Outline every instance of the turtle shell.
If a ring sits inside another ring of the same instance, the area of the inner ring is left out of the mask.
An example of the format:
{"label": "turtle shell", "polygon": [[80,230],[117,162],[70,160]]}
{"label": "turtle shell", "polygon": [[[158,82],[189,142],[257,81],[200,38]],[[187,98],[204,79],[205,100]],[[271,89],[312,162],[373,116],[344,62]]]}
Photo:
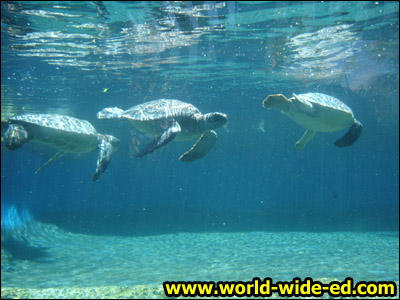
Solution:
{"label": "turtle shell", "polygon": [[97,148],[99,135],[93,126],[88,121],[82,120],[67,116],[48,114],[33,114],[31,115],[24,115],[12,117],[8,121],[9,124],[15,124],[22,125],[27,130],[28,134],[32,141],[52,147],[64,152],[83,153],[95,150]]}
{"label": "turtle shell", "polygon": [[124,111],[120,116],[129,119],[139,121],[149,121],[179,117],[188,117],[197,114],[201,113],[197,108],[190,104],[182,102],[178,100],[162,99],[147,102],[133,107],[129,109]]}
{"label": "turtle shell", "polygon": [[346,105],[335,97],[327,95],[320,93],[305,93],[307,94],[303,94],[295,95],[295,96],[299,101],[307,105],[310,103],[324,107],[330,109],[332,109],[345,112],[346,113],[353,115],[352,110]]}
{"label": "turtle shell", "polygon": [[41,127],[55,129],[61,131],[73,132],[73,133],[89,135],[97,135],[97,131],[92,124],[85,120],[82,120],[67,116],[62,115],[50,114],[32,114],[28,115],[15,116],[9,119],[9,123],[14,123],[24,125],[36,125]]}
{"label": "turtle shell", "polygon": [[[305,128],[320,132],[330,132],[342,129],[351,126],[354,122],[354,117],[351,109],[342,102],[334,97],[319,93],[308,93],[304,94],[294,95],[293,99],[294,109],[290,112],[290,117]],[[301,106],[297,105],[296,102],[300,104]]]}

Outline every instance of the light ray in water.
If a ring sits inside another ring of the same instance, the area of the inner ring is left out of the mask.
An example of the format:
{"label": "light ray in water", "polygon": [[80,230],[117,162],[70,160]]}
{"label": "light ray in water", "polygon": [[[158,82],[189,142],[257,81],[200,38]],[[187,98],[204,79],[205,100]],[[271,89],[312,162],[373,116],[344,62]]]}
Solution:
{"label": "light ray in water", "polygon": [[29,209],[23,208],[25,209],[17,209],[17,207],[16,206],[12,204],[8,206],[2,204],[1,217],[1,228],[2,232],[5,231],[14,230],[22,228],[32,221],[32,216],[28,210]]}

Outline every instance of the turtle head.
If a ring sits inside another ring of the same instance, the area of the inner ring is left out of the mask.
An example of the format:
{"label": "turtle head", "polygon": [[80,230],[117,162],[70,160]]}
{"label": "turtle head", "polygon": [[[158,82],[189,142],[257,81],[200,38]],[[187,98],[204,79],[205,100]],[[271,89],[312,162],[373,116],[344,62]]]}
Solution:
{"label": "turtle head", "polygon": [[114,108],[105,108],[99,112],[96,115],[98,119],[109,119],[120,118],[124,111],[116,107],[112,107]]}
{"label": "turtle head", "polygon": [[109,135],[102,135],[102,137],[103,141],[110,144],[113,152],[119,149],[120,140],[117,138],[113,136]]}
{"label": "turtle head", "polygon": [[7,149],[11,150],[15,150],[19,148],[31,139],[32,137],[28,135],[28,133],[22,125],[14,124],[10,124],[7,130],[4,135]]}
{"label": "turtle head", "polygon": [[215,113],[210,113],[206,114],[203,116],[205,121],[206,127],[208,129],[215,129],[219,128],[223,126],[227,123],[227,115],[223,113],[217,112],[213,112]]}
{"label": "turtle head", "polygon": [[264,100],[262,104],[264,108],[280,110],[280,111],[284,112],[288,111],[291,100],[286,98],[284,95],[280,94],[275,94],[277,95],[270,95]]}

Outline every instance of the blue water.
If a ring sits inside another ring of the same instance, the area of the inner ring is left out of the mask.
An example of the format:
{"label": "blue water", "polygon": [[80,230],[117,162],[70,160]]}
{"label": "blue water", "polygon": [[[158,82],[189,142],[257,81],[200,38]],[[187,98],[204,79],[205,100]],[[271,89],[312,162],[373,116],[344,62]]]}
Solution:
{"label": "blue water", "polygon": [[[199,240],[217,234],[233,233],[229,243],[234,243],[236,234],[275,233],[308,232],[313,241],[319,232],[321,241],[335,237],[340,232],[368,233],[377,232],[376,244],[385,239],[385,244],[369,245],[371,253],[365,253],[365,272],[357,273],[358,278],[398,280],[398,269],[390,269],[398,259],[399,198],[399,2],[133,2],[2,2],[1,95],[1,119],[28,113],[59,113],[87,120],[100,132],[114,135],[122,141],[106,171],[96,183],[91,181],[96,165],[96,154],[66,155],[35,175],[35,171],[53,155],[55,151],[28,144],[16,151],[9,151],[1,144],[2,264],[2,285],[38,287],[60,286],[60,281],[35,284],[17,276],[21,267],[28,276],[41,276],[28,271],[46,270],[28,263],[34,260],[28,253],[43,246],[39,228],[56,226],[49,240],[63,232],[95,238],[147,238],[156,237],[178,239],[180,234],[199,234]],[[190,163],[179,162],[179,156],[190,148],[196,141],[174,142],[142,158],[135,158],[135,152],[151,140],[126,122],[96,120],[96,113],[105,107],[115,106],[125,109],[144,102],[161,98],[176,99],[193,104],[204,113],[219,111],[228,114],[228,125],[217,130],[219,138],[214,149],[203,159]],[[362,137],[351,147],[337,148],[332,143],[345,134],[346,130],[329,133],[318,133],[302,151],[296,152],[293,146],[305,130],[278,111],[264,109],[261,104],[268,95],[280,93],[289,96],[308,92],[319,92],[334,96],[348,105],[363,125]],[[221,257],[209,273],[179,273],[179,280],[222,280],[232,279],[251,280],[252,268],[236,276],[219,270],[224,261]],[[145,277],[165,264],[161,259],[160,264],[143,263],[142,278],[125,283],[159,283],[177,275]],[[310,277],[305,266],[292,275],[286,266],[253,276]],[[394,259],[370,269],[366,267],[379,249],[389,249]],[[3,265],[3,243],[17,240],[27,241],[29,247],[22,254],[14,244],[4,250],[14,267]],[[346,266],[339,272],[314,272],[311,276],[346,277]],[[319,264],[332,263],[330,253],[322,250]],[[116,284],[115,280],[95,281],[86,285]],[[38,257],[51,259],[51,250],[43,250]],[[190,270],[189,260],[182,259],[182,264]],[[179,252],[169,260],[179,260]],[[229,271],[239,272],[239,264]],[[65,275],[65,286],[72,284]],[[58,266],[67,263],[56,259]],[[186,240],[197,241],[195,235]],[[85,249],[83,245],[76,245],[76,249]],[[34,221],[41,225],[27,226]]]}

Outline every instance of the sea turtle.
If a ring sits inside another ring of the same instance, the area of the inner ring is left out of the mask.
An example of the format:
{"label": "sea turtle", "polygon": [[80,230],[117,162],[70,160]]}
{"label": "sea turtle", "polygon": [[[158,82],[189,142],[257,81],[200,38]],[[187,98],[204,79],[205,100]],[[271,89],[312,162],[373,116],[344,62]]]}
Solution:
{"label": "sea turtle", "polygon": [[295,149],[298,151],[304,148],[317,132],[331,132],[346,128],[351,126],[347,133],[341,138],[337,140],[334,144],[339,147],[351,146],[360,137],[362,130],[362,125],[359,121],[355,119],[351,109],[343,103],[334,97],[320,93],[307,93],[297,95],[293,93],[293,97],[288,99],[281,94],[271,95],[266,98],[262,103],[263,107],[268,108],[275,109],[280,111],[302,126],[307,129],[303,136],[295,145]]}
{"label": "sea turtle", "polygon": [[217,133],[211,129],[216,129],[224,125],[227,121],[227,115],[219,112],[209,113],[204,115],[193,105],[176,100],[166,99],[159,99],[134,106],[128,110],[124,110],[117,108],[105,108],[96,114],[98,119],[118,119],[120,118],[129,120],[135,127],[141,131],[155,136],[155,139],[137,153],[137,157],[141,157],[150,153],[174,140],[178,141],[189,140],[200,137],[191,149],[185,153],[180,158],[181,161],[188,162],[202,158],[212,149],[216,142],[217,138]]}
{"label": "sea turtle", "polygon": [[93,181],[97,180],[107,167],[111,159],[112,152],[118,148],[120,140],[110,135],[98,134],[92,124],[85,120],[82,120],[67,116],[52,114],[29,114],[27,115],[14,116],[6,121],[2,121],[2,126],[8,126],[4,136],[7,149],[16,150],[29,141],[39,143],[59,150],[56,154],[46,162],[43,166],[36,170],[36,173],[56,160],[68,153],[84,153],[99,150],[96,172],[93,177]]}

